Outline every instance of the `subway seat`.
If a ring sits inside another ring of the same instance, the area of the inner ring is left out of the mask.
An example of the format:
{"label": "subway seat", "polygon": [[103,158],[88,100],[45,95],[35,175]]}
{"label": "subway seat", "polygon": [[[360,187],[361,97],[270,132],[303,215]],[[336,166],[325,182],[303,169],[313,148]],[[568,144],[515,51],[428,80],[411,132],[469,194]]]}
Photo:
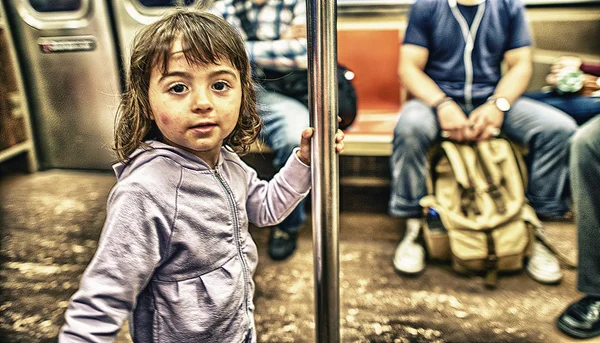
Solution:
{"label": "subway seat", "polygon": [[[358,114],[352,125],[346,131],[344,156],[390,156],[392,149],[391,143],[394,128],[398,118],[404,96],[398,75],[400,37],[401,31],[396,28],[365,28],[357,29],[338,30],[338,59],[339,63],[349,68],[355,75],[353,84],[356,89],[358,104]],[[260,142],[251,150],[255,152],[270,152],[269,147]]]}

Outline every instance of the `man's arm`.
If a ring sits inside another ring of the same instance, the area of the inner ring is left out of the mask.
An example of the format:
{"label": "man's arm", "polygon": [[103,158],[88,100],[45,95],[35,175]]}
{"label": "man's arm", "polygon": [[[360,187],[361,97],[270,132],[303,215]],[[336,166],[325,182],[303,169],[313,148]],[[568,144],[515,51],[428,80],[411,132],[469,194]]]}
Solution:
{"label": "man's arm", "polygon": [[[527,46],[507,51],[504,56],[505,61],[507,66],[507,70],[500,80],[494,92],[493,97],[498,98],[506,98],[512,104],[523,94],[530,80],[532,72],[532,67],[531,48]],[[484,140],[493,136],[502,125],[504,118],[504,113],[500,110],[491,102],[487,102],[474,110],[469,117],[469,123],[473,128],[473,139]]]}
{"label": "man's arm", "polygon": [[[306,4],[304,0],[297,0],[288,14],[291,15],[291,21],[286,23],[290,25],[287,31],[281,33],[278,37],[279,39],[271,40],[247,41],[246,45],[251,61],[264,68],[287,69],[291,68],[306,69],[308,64],[307,57],[306,10]],[[280,12],[274,20],[280,21],[277,26],[285,26],[281,21],[283,17],[289,17]],[[282,11],[289,11],[289,9],[279,9]]]}
{"label": "man's arm", "polygon": [[425,48],[420,46],[409,44],[404,44],[401,49],[401,59],[399,69],[399,73],[401,80],[409,92],[418,99],[422,101],[430,107],[437,106],[437,114],[441,129],[446,131],[449,139],[460,141],[464,140],[465,136],[464,130],[467,125],[467,119],[465,114],[459,106],[453,101],[443,101],[447,96],[429,76],[423,71],[429,56],[429,51]]}
{"label": "man's arm", "polygon": [[280,68],[287,69],[291,68],[306,69],[308,64],[307,59],[307,42],[306,38],[297,38],[295,39],[283,39],[268,41],[248,41],[245,43],[251,61],[264,68]]}
{"label": "man's arm", "polygon": [[416,45],[406,44],[401,47],[399,70],[399,74],[401,81],[412,95],[425,103],[431,107],[446,97],[446,95],[428,75],[423,71],[428,59],[429,55],[428,49]]}
{"label": "man's arm", "polygon": [[[254,41],[249,41],[238,13],[234,7],[234,3],[230,0],[217,0],[212,3],[209,11],[224,18],[239,31],[241,32],[245,40],[245,46],[251,62],[255,63],[261,67],[265,68],[286,69],[294,68],[303,69],[307,68],[306,11],[306,5],[304,0],[300,0],[296,1],[291,12],[287,6],[278,10],[290,12],[282,16],[291,19],[285,23],[281,23],[282,13],[278,13],[272,16],[272,22],[265,23],[267,35],[273,38]],[[289,29],[285,32],[273,32],[272,27],[284,27],[284,24],[289,25]],[[258,32],[262,29],[257,26],[256,31]],[[274,21],[278,25],[271,25]]]}
{"label": "man's arm", "polygon": [[531,48],[528,46],[507,51],[505,54],[504,59],[506,63],[507,70],[500,80],[494,92],[494,97],[504,97],[512,104],[524,93],[530,80],[532,73],[532,57]]}

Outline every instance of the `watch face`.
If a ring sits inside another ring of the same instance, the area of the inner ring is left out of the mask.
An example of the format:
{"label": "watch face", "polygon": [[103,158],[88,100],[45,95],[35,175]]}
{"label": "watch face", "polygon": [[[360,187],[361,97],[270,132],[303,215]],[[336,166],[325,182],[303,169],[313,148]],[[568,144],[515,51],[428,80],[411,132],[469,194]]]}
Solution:
{"label": "watch face", "polygon": [[495,101],[495,103],[498,109],[504,112],[510,110],[510,104],[507,99],[503,98],[497,98]]}

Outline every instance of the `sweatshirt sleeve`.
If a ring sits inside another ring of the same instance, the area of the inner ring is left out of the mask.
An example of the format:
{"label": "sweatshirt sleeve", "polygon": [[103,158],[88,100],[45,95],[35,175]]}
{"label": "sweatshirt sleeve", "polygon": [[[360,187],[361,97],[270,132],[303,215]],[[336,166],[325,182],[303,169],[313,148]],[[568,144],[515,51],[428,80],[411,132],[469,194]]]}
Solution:
{"label": "sweatshirt sleeve", "polygon": [[585,73],[590,74],[596,76],[600,76],[600,62],[583,61],[579,69]]}
{"label": "sweatshirt sleeve", "polygon": [[113,342],[123,323],[133,309],[138,294],[146,286],[161,258],[161,246],[159,242],[164,239],[169,239],[168,232],[170,221],[163,213],[174,213],[158,205],[162,203],[155,198],[161,195],[154,194],[135,184],[116,185],[111,194],[108,203],[107,216],[96,253],[82,277],[79,290],[72,296],[65,315],[66,322],[59,335],[59,342]]}
{"label": "sweatshirt sleeve", "polygon": [[246,206],[249,221],[260,227],[274,225],[279,223],[288,216],[300,201],[309,193],[311,186],[311,168],[300,161],[296,154],[297,147],[290,156],[286,163],[274,177],[269,182],[259,179],[256,172],[251,168],[247,166],[248,180],[248,198]]}

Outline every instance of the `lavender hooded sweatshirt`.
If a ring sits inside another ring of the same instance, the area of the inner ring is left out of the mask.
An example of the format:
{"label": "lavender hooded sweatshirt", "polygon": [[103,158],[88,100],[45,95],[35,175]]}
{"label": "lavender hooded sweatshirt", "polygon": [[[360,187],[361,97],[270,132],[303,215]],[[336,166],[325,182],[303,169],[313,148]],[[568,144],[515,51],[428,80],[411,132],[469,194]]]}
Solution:
{"label": "lavender hooded sweatshirt", "polygon": [[130,319],[130,330],[134,342],[186,343],[192,342],[236,343],[245,340],[250,332],[252,342],[256,342],[253,299],[254,289],[253,276],[257,263],[257,248],[248,231],[249,221],[260,227],[277,224],[289,214],[310,189],[310,167],[301,163],[294,152],[279,173],[269,182],[259,180],[255,171],[244,163],[235,153],[223,148],[216,167],[212,169],[203,161],[189,152],[155,141],[149,141],[152,149],[135,151],[128,164],[116,164],[114,168],[118,181],[109,195],[106,220],[96,253],[83,275],[79,289],[73,296],[66,313],[66,321],[59,336],[59,342],[113,342],[125,319]]}

